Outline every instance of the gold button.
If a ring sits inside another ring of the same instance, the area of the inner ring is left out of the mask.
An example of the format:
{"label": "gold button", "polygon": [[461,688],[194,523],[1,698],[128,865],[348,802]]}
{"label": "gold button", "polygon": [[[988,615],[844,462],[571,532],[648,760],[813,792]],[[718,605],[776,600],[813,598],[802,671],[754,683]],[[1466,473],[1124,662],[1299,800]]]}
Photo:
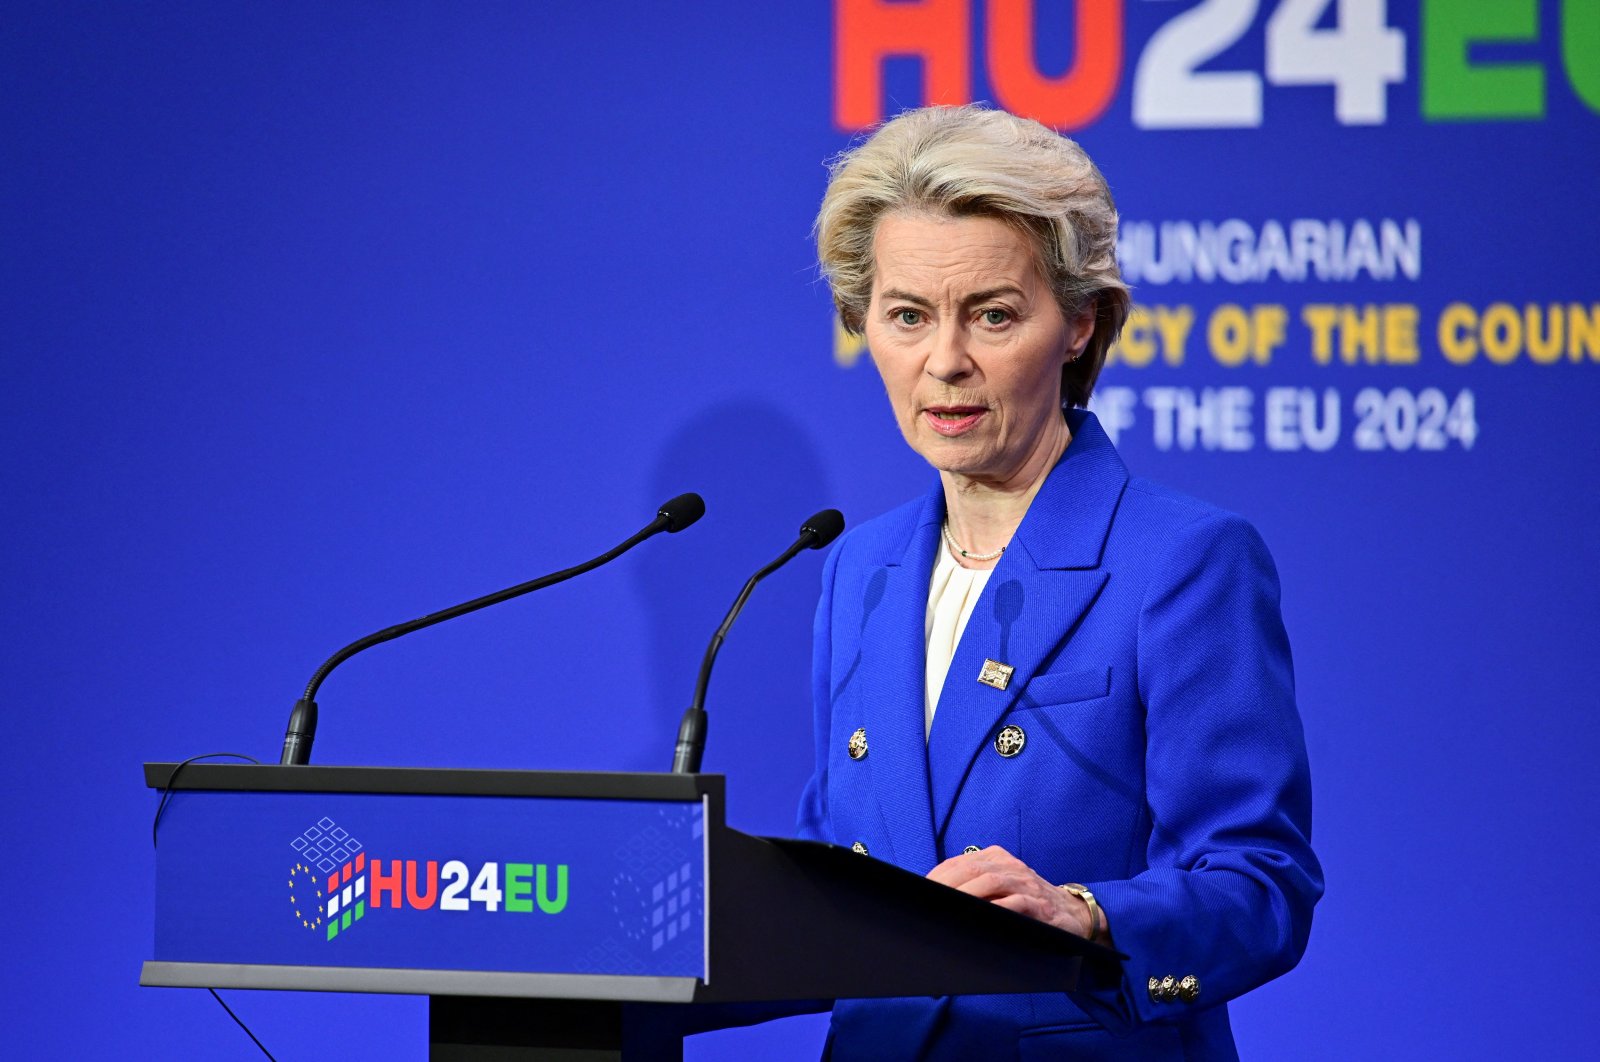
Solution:
{"label": "gold button", "polygon": [[849,757],[853,760],[859,760],[866,756],[868,751],[868,745],[865,727],[855,729],[848,742],[847,749]]}
{"label": "gold button", "polygon": [[975,845],[968,845],[963,850],[963,854],[971,854],[979,852],[980,850],[979,846]]}
{"label": "gold button", "polygon": [[1162,1002],[1163,1000],[1161,993],[1161,982],[1159,978],[1152,976],[1148,980],[1147,988],[1150,999],[1154,1002]]}
{"label": "gold button", "polygon": [[866,845],[860,841],[856,841],[851,845],[851,850],[857,854],[868,855],[869,851]]}
{"label": "gold button", "polygon": [[1000,730],[994,742],[995,749],[1003,758],[1012,758],[1019,754],[1026,745],[1026,736],[1022,728],[1014,724],[1009,724]]}
{"label": "gold button", "polygon": [[1200,993],[1200,981],[1193,975],[1187,975],[1178,982],[1177,990],[1179,998],[1186,1003],[1192,1003],[1197,999]]}
{"label": "gold button", "polygon": [[1170,1002],[1176,999],[1178,990],[1176,977],[1167,974],[1160,981],[1159,988],[1161,1001]]}

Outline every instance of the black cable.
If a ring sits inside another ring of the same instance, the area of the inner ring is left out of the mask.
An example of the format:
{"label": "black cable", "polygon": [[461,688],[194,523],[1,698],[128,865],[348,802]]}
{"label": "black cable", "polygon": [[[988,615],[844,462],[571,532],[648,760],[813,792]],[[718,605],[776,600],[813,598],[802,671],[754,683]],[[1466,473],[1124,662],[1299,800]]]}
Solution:
{"label": "black cable", "polygon": [[249,762],[260,766],[260,761],[246,755],[227,752],[220,752],[191,757],[177,764],[162,789],[161,796],[152,824],[152,837],[153,847],[158,847],[157,832],[160,820],[169,802],[173,785],[182,769],[192,763],[202,760],[221,758],[230,758]]}
{"label": "black cable", "polygon": [[214,989],[207,988],[208,992],[250,1038],[266,1057],[276,1062],[275,1058],[235,1013],[228,1006]]}
{"label": "black cable", "polygon": [[[172,795],[172,788],[181,770],[189,764],[203,760],[223,758],[235,759],[259,765],[261,761],[243,754],[220,752],[191,757],[177,764],[162,787],[161,796],[152,824],[152,847],[158,847],[158,832],[159,823]],[[255,1035],[222,999],[214,988],[206,989],[228,1015],[246,1034],[268,1059],[276,1062],[275,1058]]]}

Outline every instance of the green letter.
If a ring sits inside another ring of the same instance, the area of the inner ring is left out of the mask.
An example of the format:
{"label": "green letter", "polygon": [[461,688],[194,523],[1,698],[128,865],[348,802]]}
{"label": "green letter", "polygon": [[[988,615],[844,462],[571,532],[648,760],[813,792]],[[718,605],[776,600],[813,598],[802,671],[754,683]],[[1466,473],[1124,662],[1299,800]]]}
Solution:
{"label": "green letter", "polygon": [[1595,0],[1565,0],[1563,5],[1562,46],[1565,67],[1574,91],[1591,110],[1600,112],[1600,3]]}
{"label": "green letter", "polygon": [[540,910],[547,914],[557,914],[566,907],[568,892],[568,866],[564,864],[557,865],[557,874],[556,897],[552,900],[548,897],[547,868],[546,864],[538,864],[537,869],[537,900]]}
{"label": "green letter", "polygon": [[1545,114],[1544,69],[1536,63],[1472,65],[1469,52],[1473,42],[1537,41],[1538,23],[1537,0],[1495,0],[1491,4],[1475,0],[1425,0],[1422,13],[1422,111],[1428,120],[1477,119],[1539,119]]}
{"label": "green letter", "polygon": [[504,907],[506,911],[531,912],[534,904],[530,898],[531,888],[529,878],[533,872],[533,865],[524,863],[505,863],[504,867],[505,873],[505,890]]}

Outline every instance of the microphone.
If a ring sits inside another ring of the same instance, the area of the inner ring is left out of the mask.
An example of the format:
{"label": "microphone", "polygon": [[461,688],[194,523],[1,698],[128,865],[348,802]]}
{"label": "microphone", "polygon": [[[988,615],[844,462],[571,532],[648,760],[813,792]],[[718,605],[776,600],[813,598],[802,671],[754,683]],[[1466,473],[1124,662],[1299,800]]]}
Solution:
{"label": "microphone", "polygon": [[698,773],[706,741],[707,717],[704,706],[711,670],[718,651],[732,625],[758,582],[785,564],[805,548],[820,549],[830,544],[845,529],[845,519],[838,510],[826,509],[813,515],[802,524],[797,540],[776,559],[753,575],[743,587],[724,620],[711,639],[701,665],[692,704],[682,715],[673,760],[672,773]]}
{"label": "microphone", "polygon": [[575,577],[613,560],[644,540],[663,531],[675,533],[692,525],[705,513],[704,501],[698,494],[691,492],[675,497],[660,506],[654,520],[632,536],[609,551],[584,563],[507,588],[425,616],[378,631],[342,648],[321,665],[309,682],[303,695],[294,705],[286,732],[280,764],[287,766],[308,765],[317,725],[317,707],[314,698],[320,685],[335,667],[363,650],[413,632]]}

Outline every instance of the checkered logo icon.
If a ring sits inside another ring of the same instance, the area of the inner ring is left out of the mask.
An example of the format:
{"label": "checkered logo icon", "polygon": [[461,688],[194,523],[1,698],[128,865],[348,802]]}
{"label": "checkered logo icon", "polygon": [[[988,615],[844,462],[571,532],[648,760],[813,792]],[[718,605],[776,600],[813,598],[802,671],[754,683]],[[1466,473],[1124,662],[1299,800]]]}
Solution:
{"label": "checkered logo icon", "polygon": [[289,898],[295,917],[310,931],[324,934],[329,942],[364,918],[367,907],[367,888],[366,855],[360,842],[330,819],[325,816],[289,843],[296,854],[296,862],[288,875]]}

